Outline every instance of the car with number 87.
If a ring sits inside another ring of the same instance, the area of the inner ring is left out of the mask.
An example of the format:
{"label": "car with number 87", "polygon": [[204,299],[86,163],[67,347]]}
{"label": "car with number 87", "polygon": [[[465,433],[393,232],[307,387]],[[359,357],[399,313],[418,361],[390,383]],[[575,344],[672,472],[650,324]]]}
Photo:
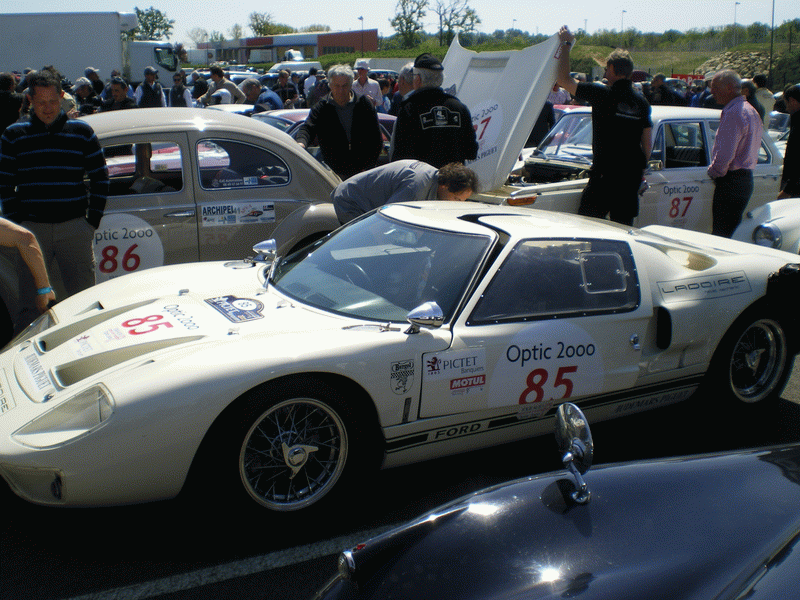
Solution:
{"label": "car with number 87", "polygon": [[798,339],[796,307],[800,270],[793,254],[689,231],[653,226],[641,230],[577,216],[514,207],[452,202],[390,204],[353,222],[298,252],[276,258],[274,242],[261,244],[255,259],[159,267],[105,282],[56,305],[0,354],[0,473],[15,493],[32,502],[50,505],[101,505],[152,501],[186,493],[199,499],[217,496],[276,511],[313,511],[365,484],[371,469],[402,465],[548,433],[558,405],[574,401],[596,422],[689,399],[700,386],[725,409],[753,409],[778,397],[789,374]]}
{"label": "car with number 87", "polygon": [[[653,142],[648,169],[643,177],[647,185],[641,188],[639,214],[634,224],[640,227],[655,224],[709,233],[712,229],[711,207],[715,184],[706,173],[711,161],[714,141],[720,120],[720,110],[669,106],[653,106],[651,116],[653,124],[652,136]],[[530,207],[577,213],[581,196],[593,161],[591,107],[578,107],[566,113],[556,124],[539,146],[526,160],[516,188],[507,186],[501,189],[513,198],[535,198]],[[776,199],[780,188],[782,156],[767,132],[763,132],[757,163],[753,171],[754,189],[746,213]],[[499,198],[498,194],[490,192],[485,196]]]}

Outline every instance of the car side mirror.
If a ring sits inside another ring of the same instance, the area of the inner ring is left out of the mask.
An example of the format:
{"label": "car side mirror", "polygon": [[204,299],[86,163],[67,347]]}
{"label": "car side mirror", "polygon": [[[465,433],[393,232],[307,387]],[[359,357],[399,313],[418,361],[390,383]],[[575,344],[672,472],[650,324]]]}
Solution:
{"label": "car side mirror", "polygon": [[434,301],[429,301],[417,307],[408,313],[407,319],[412,325],[404,332],[407,334],[415,334],[419,332],[422,327],[430,329],[440,328],[444,321],[444,316],[442,311],[438,304]]}
{"label": "car side mirror", "polygon": [[650,171],[662,171],[664,168],[662,160],[650,160],[647,164],[647,169]]}
{"label": "car side mirror", "polygon": [[593,459],[593,442],[588,422],[584,414],[574,403],[564,403],[559,406],[556,415],[556,426],[555,435],[564,466],[569,470],[574,477],[577,490],[570,495],[576,503],[583,504],[588,503],[591,495],[587,485],[582,476],[589,470]]}
{"label": "car side mirror", "polygon": [[265,240],[254,245],[252,249],[256,253],[256,257],[253,260],[253,262],[269,263],[274,261],[277,255],[277,244],[275,239]]}

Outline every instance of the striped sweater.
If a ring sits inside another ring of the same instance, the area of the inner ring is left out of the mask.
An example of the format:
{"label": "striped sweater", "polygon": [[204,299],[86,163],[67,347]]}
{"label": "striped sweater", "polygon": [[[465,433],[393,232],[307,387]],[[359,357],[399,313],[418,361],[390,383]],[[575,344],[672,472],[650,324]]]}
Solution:
{"label": "striped sweater", "polygon": [[[109,189],[109,180],[103,152],[91,127],[82,120],[70,120],[63,111],[49,127],[33,115],[30,121],[17,123],[8,127],[0,139],[0,200],[4,217],[18,223],[25,221],[58,223],[84,216],[96,228],[102,217]],[[85,174],[89,181],[89,194],[84,181]]]}

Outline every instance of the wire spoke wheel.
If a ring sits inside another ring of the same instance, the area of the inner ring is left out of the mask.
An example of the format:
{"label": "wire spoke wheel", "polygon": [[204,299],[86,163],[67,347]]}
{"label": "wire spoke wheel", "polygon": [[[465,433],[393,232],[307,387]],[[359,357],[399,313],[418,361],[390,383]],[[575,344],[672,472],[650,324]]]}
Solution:
{"label": "wire spoke wheel", "polygon": [[255,501],[272,510],[289,511],[305,508],[317,502],[332,489],[342,474],[347,459],[348,447],[347,431],[341,418],[333,408],[321,401],[309,398],[293,398],[277,403],[257,417],[244,438],[239,457],[239,473],[246,490]]}
{"label": "wire spoke wheel", "polygon": [[782,328],[778,322],[768,319],[759,319],[747,326],[733,345],[729,370],[729,379],[731,388],[736,397],[746,403],[760,402],[771,395],[782,381],[788,358],[786,337]]}

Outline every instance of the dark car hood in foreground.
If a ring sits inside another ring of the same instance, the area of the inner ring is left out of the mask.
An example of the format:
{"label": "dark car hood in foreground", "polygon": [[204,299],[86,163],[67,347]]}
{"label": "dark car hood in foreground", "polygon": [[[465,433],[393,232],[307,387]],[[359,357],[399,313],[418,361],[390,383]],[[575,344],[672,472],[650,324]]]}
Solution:
{"label": "dark car hood in foreground", "polygon": [[779,598],[797,597],[797,576],[800,571],[800,484],[800,447],[795,445],[761,450],[597,467],[585,475],[592,495],[589,504],[577,505],[568,498],[575,486],[567,475],[551,474],[511,482],[465,497],[354,549],[355,579],[333,581],[321,598],[505,598],[654,599]]}

